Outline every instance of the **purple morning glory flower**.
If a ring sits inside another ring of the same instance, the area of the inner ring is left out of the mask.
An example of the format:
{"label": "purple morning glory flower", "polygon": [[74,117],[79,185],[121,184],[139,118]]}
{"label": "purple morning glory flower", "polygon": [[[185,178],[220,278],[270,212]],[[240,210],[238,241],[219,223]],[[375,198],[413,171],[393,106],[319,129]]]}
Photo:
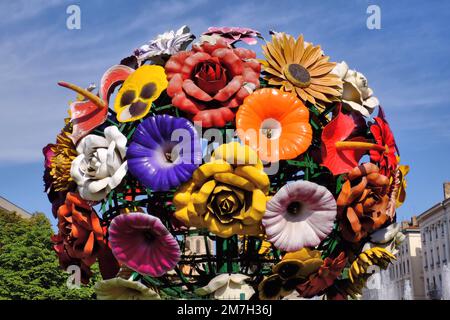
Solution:
{"label": "purple morning glory flower", "polygon": [[155,191],[167,191],[172,188],[177,187],[182,183],[190,179],[196,168],[201,164],[202,154],[198,134],[193,125],[189,120],[179,117],[179,118],[166,115],[157,115],[146,119],[138,126],[133,136],[132,141],[127,151],[128,166],[130,173],[140,181],[145,186]]}

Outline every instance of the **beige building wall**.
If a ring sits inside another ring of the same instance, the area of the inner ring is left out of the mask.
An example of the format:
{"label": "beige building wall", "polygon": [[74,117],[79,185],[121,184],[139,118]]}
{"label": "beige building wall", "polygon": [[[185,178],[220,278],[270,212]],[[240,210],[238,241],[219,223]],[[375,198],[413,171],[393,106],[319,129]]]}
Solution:
{"label": "beige building wall", "polygon": [[23,209],[17,206],[11,202],[4,198],[0,196],[0,209],[2,209],[9,212],[14,212],[18,214],[20,216],[24,218],[30,218],[32,215]]}

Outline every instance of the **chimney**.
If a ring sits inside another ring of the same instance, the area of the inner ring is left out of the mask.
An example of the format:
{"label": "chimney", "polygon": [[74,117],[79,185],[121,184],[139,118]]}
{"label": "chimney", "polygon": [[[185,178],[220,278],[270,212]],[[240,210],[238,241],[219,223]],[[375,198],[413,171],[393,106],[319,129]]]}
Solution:
{"label": "chimney", "polygon": [[449,197],[450,199],[450,182],[446,182],[443,184],[444,196],[444,200],[448,199]]}
{"label": "chimney", "polygon": [[418,225],[417,216],[412,216],[411,220],[412,222],[412,226],[414,227],[418,227]]}

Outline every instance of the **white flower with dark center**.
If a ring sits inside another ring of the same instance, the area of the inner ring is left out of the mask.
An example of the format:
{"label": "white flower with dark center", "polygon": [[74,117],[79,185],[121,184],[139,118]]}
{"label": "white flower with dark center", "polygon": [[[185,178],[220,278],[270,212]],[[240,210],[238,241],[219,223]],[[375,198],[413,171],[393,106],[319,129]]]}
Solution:
{"label": "white flower with dark center", "polygon": [[323,186],[307,181],[295,181],[284,186],[267,202],[266,211],[262,220],[267,236],[267,240],[273,244],[276,248],[289,252],[293,252],[305,247],[316,247],[332,230],[337,211],[336,201],[330,191]]}
{"label": "white flower with dark center", "polygon": [[146,60],[154,60],[159,61],[162,56],[169,56],[177,53],[186,49],[189,44],[196,38],[190,31],[189,27],[185,26],[180,27],[176,32],[172,30],[159,35],[153,40],[137,49],[136,49],[134,53],[140,63],[140,64]]}
{"label": "white flower with dark center", "polygon": [[127,161],[125,161],[127,139],[118,129],[116,126],[109,126],[104,131],[105,137],[91,134],[82,139],[77,147],[78,156],[73,161],[71,167],[71,175],[73,179],[77,184],[80,195],[83,199],[93,201],[99,201],[105,198],[110,191],[118,186],[126,174],[127,170]]}
{"label": "white flower with dark center", "polygon": [[368,82],[366,77],[361,73],[354,70],[350,70],[345,61],[337,64],[331,73],[338,75],[343,82],[343,86],[341,99],[345,108],[349,108],[362,114],[363,116],[368,117],[379,104],[378,98],[374,97],[372,89],[368,87]]}

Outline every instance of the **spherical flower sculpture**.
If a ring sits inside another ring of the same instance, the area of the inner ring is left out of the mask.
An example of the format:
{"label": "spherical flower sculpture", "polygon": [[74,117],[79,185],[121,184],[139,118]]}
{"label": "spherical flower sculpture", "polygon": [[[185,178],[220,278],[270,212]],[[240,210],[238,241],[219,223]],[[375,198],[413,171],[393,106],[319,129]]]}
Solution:
{"label": "spherical flower sculpture", "polygon": [[62,269],[75,265],[80,268],[82,284],[88,284],[94,272],[93,264],[98,262],[102,279],[95,284],[96,298],[105,300],[124,299],[287,299],[295,295],[305,298],[343,299],[354,298],[360,293],[370,275],[367,271],[369,264],[385,269],[393,260],[403,236],[395,223],[396,209],[405,201],[408,167],[400,162],[399,150],[385,113],[362,73],[353,70],[345,63],[335,64],[319,45],[310,44],[303,35],[271,31],[272,38],[254,29],[239,27],[212,27],[195,36],[186,25],[163,33],[136,49],[104,72],[97,90],[94,84],[85,89],[63,81],[58,84],[76,92],[61,131],[44,149],[44,185],[53,213],[58,220],[58,232],[51,238]]}

